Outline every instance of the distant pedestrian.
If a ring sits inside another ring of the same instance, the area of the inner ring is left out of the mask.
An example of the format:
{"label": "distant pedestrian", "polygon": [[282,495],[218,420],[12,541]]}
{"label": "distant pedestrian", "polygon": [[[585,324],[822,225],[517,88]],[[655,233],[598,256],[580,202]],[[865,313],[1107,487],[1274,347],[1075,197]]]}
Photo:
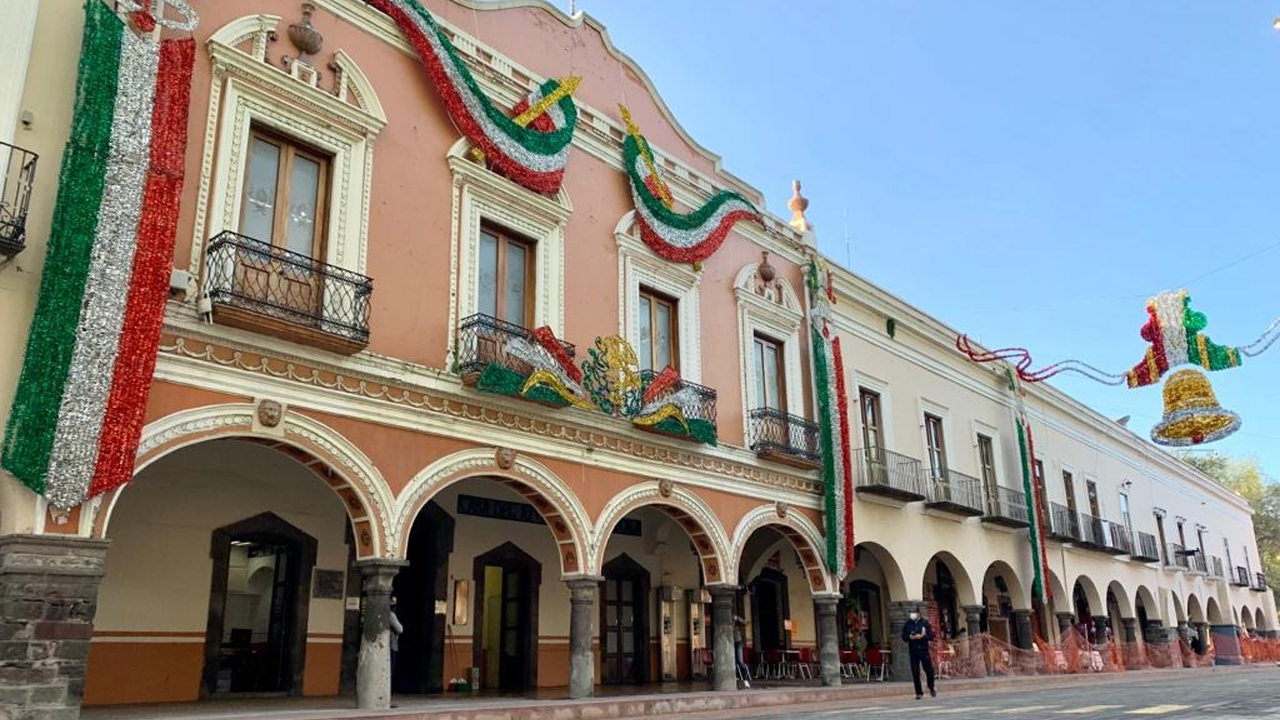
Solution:
{"label": "distant pedestrian", "polygon": [[745,630],[745,619],[740,616],[735,615],[734,620],[735,669],[742,681],[744,688],[750,689],[750,671],[744,660]]}
{"label": "distant pedestrian", "polygon": [[399,648],[399,640],[404,631],[404,628],[397,615],[397,599],[394,594],[390,598],[390,675],[394,678]]}
{"label": "distant pedestrian", "polygon": [[908,644],[911,672],[917,701],[923,697],[920,673],[922,666],[927,677],[927,686],[931,696],[936,697],[935,680],[935,673],[930,654],[930,643],[935,638],[933,629],[928,622],[921,617],[917,607],[910,612],[908,621],[903,625],[902,638]]}

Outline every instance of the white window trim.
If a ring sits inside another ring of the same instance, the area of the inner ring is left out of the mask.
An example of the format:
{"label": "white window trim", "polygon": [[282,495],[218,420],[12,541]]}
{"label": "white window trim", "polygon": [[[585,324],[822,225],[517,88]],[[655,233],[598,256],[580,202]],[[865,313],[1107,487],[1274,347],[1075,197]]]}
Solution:
{"label": "white window trim", "polygon": [[742,391],[744,431],[749,435],[750,411],[762,406],[756,395],[753,361],[754,337],[758,333],[783,342],[784,380],[787,396],[787,413],[802,417],[807,417],[803,391],[801,354],[803,310],[795,291],[784,278],[775,279],[781,292],[781,303],[773,302],[755,293],[757,264],[749,264],[737,274],[734,290],[738,307],[740,335],[740,384]]}
{"label": "white window trim", "polygon": [[[926,413],[939,417],[942,421],[943,439],[945,462],[947,468],[955,468],[957,446],[954,442],[952,424],[949,417],[949,408],[923,397],[917,397],[917,420],[921,451],[922,467],[927,470],[931,470],[929,455],[929,447],[925,417]],[[973,444],[976,448],[976,438]]]}
{"label": "white window trim", "polygon": [[448,162],[452,175],[452,223],[450,327],[457,328],[462,320],[478,312],[479,252],[481,227],[485,220],[527,238],[534,243],[535,269],[533,328],[548,325],[557,337],[564,338],[564,251],[567,220],[572,212],[572,204],[563,188],[552,198],[535,193],[465,157],[471,145],[464,139],[459,139],[448,152]]}
{"label": "white window trim", "polygon": [[881,431],[883,442],[883,449],[891,451],[895,450],[891,404],[890,383],[860,371],[855,371],[852,384],[858,394],[850,400],[856,403],[856,419],[854,431],[858,434],[852,439],[854,448],[861,448],[863,441],[863,418],[861,406],[861,390],[865,389],[877,393],[880,397]]}
{"label": "white window trim", "polygon": [[618,246],[618,273],[621,280],[619,288],[619,334],[626,338],[634,348],[639,348],[639,297],[641,287],[648,287],[677,301],[678,350],[679,371],[682,378],[695,383],[701,383],[700,281],[701,275],[688,266],[670,262],[660,257],[634,236],[634,210],[626,214],[615,228],[615,240]]}
{"label": "white window trim", "polygon": [[368,78],[345,52],[338,50],[327,76],[334,78],[334,89],[320,88],[318,75],[307,66],[295,62],[288,71],[267,63],[266,53],[270,35],[276,32],[281,17],[262,14],[237,18],[214,33],[207,43],[213,69],[193,239],[189,271],[199,277],[205,243],[224,230],[238,230],[251,126],[261,126],[332,154],[324,263],[361,273],[365,272],[374,140],[388,120]]}
{"label": "white window trim", "polygon": [[[996,475],[995,480],[997,487],[1012,487],[1002,481],[1008,474],[1007,461],[1003,454],[1003,446],[1000,433],[996,427],[979,420],[971,420],[971,431],[972,455],[977,471],[974,476],[981,480],[982,476],[981,472],[982,468],[981,457],[978,441],[978,434],[991,438],[992,444],[994,471]],[[1021,469],[1017,468],[1016,474],[1018,481],[1016,488],[1021,490]],[[1016,462],[1020,466],[1020,457]]]}

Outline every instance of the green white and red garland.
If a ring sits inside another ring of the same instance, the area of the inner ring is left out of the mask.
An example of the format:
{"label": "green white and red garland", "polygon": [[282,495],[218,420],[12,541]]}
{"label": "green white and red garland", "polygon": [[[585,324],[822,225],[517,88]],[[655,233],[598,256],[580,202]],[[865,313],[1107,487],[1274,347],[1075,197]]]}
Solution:
{"label": "green white and red garland", "polygon": [[497,171],[523,186],[540,193],[552,194],[560,188],[577,119],[577,111],[570,94],[577,81],[548,80],[521,102],[515,111],[519,117],[532,106],[544,109],[524,124],[509,116],[484,93],[447,36],[427,10],[416,0],[365,0],[368,4],[390,16],[416,51],[453,121],[462,133],[483,152],[485,158]]}
{"label": "green white and red garland", "polygon": [[[128,481],[132,477],[167,296],[181,187],[194,48],[191,38],[159,40],[160,27],[189,31],[197,18],[184,1],[158,0],[114,4],[129,15],[132,28],[101,0],[88,0],[71,133],[64,155],[43,277],[0,461],[15,477],[63,510]],[[177,21],[165,14],[166,4],[183,17]]]}
{"label": "green white and red garland", "polygon": [[759,211],[739,193],[720,191],[700,207],[685,215],[674,210],[670,190],[660,177],[646,139],[640,133],[625,106],[619,106],[628,132],[623,144],[624,168],[628,175],[638,225],[642,240],[660,257],[679,263],[699,263],[714,253],[724,241],[733,225],[740,221],[763,222]]}
{"label": "green white and red garland", "polygon": [[497,363],[492,363],[482,370],[476,386],[481,391],[524,398],[554,406],[574,405],[580,407],[591,407],[584,398],[582,371],[574,364],[574,359],[549,327],[543,326],[531,331],[527,337],[513,337],[506,341],[502,352],[521,361],[532,369],[525,375]]}
{"label": "green white and red garland", "polygon": [[1012,370],[1008,370],[1009,387],[1015,399],[1015,418],[1025,499],[1030,525],[1029,532],[1034,570],[1033,577],[1033,596],[1038,597],[1047,607],[1047,601],[1051,599],[1051,591],[1045,580],[1049,571],[1045,538],[1047,525],[1046,520],[1048,511],[1041,501],[1040,495],[1036,490],[1034,476],[1034,441],[1018,378]]}
{"label": "green white and red garland", "polygon": [[829,271],[816,258],[808,266],[806,276],[810,305],[810,330],[812,338],[816,389],[821,438],[823,484],[825,493],[825,531],[828,569],[840,580],[853,570],[855,557],[854,496],[849,418],[840,338],[830,326],[831,306],[835,300]]}

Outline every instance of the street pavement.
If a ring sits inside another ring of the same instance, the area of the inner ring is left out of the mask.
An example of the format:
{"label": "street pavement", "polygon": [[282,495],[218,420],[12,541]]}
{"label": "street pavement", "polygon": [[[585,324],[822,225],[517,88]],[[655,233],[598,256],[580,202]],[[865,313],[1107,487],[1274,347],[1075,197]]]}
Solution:
{"label": "street pavement", "polygon": [[756,720],[870,720],[898,718],[949,718],[1010,720],[1139,720],[1143,718],[1213,718],[1223,720],[1239,720],[1259,718],[1280,718],[1280,667],[1271,666],[1243,669],[1207,669],[1184,677],[1074,685],[1065,679],[1062,687],[949,694],[946,681],[938,682],[939,697],[914,700],[910,685],[905,685],[903,698],[877,698],[837,708],[831,705],[798,707],[786,713],[772,710],[688,714],[684,720],[715,720],[737,718]]}

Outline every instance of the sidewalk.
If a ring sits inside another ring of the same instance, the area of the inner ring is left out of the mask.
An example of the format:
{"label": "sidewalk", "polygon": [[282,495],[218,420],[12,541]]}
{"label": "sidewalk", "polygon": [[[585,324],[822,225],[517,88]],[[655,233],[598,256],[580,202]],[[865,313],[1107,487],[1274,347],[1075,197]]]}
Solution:
{"label": "sidewalk", "polygon": [[[562,699],[439,697],[432,698],[396,697],[397,708],[384,711],[363,711],[352,708],[351,698],[278,699],[247,699],[159,705],[86,708],[81,716],[86,720],[147,720],[163,718],[182,720],[243,720],[262,718],[269,720],[529,720],[594,720],[742,710],[741,715],[767,713],[782,707],[805,705],[810,712],[822,709],[818,705],[844,707],[873,699],[895,698],[908,699],[913,695],[909,683],[886,683],[862,683],[835,688],[815,687],[776,687],[724,693],[705,691],[661,694],[645,688],[646,693],[574,701]],[[1277,672],[1273,665],[1135,671],[1094,675],[1003,677],[939,682],[939,693],[951,694],[1005,691],[1168,680],[1211,673]]]}

